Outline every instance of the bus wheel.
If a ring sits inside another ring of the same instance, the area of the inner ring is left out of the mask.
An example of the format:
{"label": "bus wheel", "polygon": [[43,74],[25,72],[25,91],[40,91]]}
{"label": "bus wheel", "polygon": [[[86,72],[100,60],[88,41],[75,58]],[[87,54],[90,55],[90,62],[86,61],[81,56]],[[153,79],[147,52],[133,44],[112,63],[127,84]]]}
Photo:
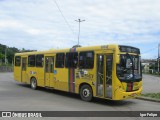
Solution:
{"label": "bus wheel", "polygon": [[31,78],[31,88],[35,90],[36,88],[37,90],[37,83],[36,78]]}
{"label": "bus wheel", "polygon": [[80,95],[81,99],[88,102],[92,100],[93,96],[93,93],[91,87],[88,85],[83,85],[80,89]]}

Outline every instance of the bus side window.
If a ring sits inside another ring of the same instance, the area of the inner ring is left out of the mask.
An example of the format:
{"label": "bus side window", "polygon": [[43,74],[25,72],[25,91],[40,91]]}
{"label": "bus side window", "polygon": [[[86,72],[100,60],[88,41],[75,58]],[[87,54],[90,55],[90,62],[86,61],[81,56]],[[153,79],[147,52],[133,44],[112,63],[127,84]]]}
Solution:
{"label": "bus side window", "polygon": [[56,68],[64,68],[64,62],[65,54],[63,53],[57,53],[56,56]]}
{"label": "bus side window", "polygon": [[29,55],[28,58],[28,67],[35,67],[35,55]]}
{"label": "bus side window", "polygon": [[15,56],[15,66],[21,66],[21,57],[19,56]]}
{"label": "bus side window", "polygon": [[80,52],[79,57],[79,68],[82,69],[92,69],[94,66],[94,52],[92,51],[88,51],[86,52]]}
{"label": "bus side window", "polygon": [[44,61],[44,55],[36,55],[36,67],[43,67]]}
{"label": "bus side window", "polygon": [[66,53],[66,67],[69,68],[77,68],[78,62],[78,53],[76,52],[72,53]]}

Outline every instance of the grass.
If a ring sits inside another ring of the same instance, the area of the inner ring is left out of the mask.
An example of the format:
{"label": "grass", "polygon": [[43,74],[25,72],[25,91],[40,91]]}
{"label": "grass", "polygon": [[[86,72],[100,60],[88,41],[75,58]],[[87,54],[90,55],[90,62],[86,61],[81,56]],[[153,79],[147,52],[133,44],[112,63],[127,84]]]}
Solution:
{"label": "grass", "polygon": [[146,94],[142,94],[142,96],[147,97],[158,99],[160,99],[160,93],[148,93]]}

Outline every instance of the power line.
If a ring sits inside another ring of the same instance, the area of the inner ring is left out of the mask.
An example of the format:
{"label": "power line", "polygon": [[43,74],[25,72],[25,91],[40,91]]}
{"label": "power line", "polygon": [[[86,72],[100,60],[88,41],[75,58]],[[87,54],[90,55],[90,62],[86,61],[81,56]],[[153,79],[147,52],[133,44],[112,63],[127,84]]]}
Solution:
{"label": "power line", "polygon": [[75,34],[67,20],[63,14],[56,0],[53,0],[55,3],[57,7],[63,18],[65,22],[73,34],[74,36]]}
{"label": "power line", "polygon": [[150,52],[154,50],[155,50],[155,46],[154,48],[148,50],[140,54],[150,53],[148,52]]}

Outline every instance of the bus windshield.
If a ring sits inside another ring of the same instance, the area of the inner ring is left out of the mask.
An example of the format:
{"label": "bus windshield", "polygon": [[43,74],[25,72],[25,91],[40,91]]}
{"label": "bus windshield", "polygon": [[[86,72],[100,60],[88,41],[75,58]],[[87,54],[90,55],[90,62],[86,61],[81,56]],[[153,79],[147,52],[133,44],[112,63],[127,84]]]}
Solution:
{"label": "bus windshield", "polygon": [[137,55],[131,55],[127,53],[128,54],[121,54],[120,57],[120,64],[117,64],[117,75],[120,81],[123,82],[138,82],[142,79],[141,68],[140,57]]}

